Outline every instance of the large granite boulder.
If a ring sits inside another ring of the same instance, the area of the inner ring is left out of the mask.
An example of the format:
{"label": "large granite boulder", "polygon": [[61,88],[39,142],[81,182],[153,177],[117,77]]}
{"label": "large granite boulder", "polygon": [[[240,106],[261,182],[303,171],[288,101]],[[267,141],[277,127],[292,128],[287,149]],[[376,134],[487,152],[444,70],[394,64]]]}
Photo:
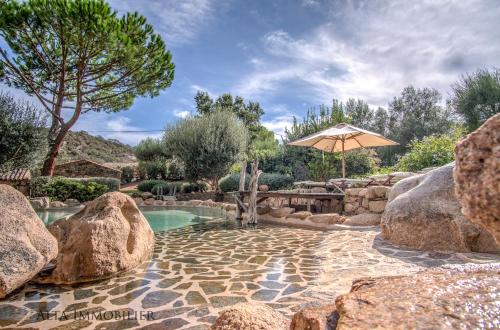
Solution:
{"label": "large granite boulder", "polygon": [[259,303],[239,303],[219,313],[219,316],[211,328],[213,330],[232,330],[236,329],[255,330],[289,330],[289,321],[279,312],[274,310],[270,307]]}
{"label": "large granite boulder", "polygon": [[495,237],[496,241],[500,244],[500,113],[489,119],[478,129],[457,144],[455,149],[456,159],[456,164],[454,175],[456,186],[456,194],[462,207],[462,211],[466,217],[475,223],[482,225],[485,228]]}
{"label": "large granite boulder", "polygon": [[45,283],[69,284],[90,281],[110,277],[119,272],[131,269],[149,259],[152,253],[154,244],[154,234],[147,221],[137,207],[134,201],[130,196],[117,192],[111,192],[103,195],[87,204],[84,209],[68,218],[55,221],[49,227],[50,232],[57,238],[59,246],[59,253],[56,260],[56,267],[51,273],[36,280]]}
{"label": "large granite boulder", "polygon": [[480,265],[469,264],[451,268],[440,268],[428,270],[409,276],[395,276],[361,279],[354,282],[350,293],[341,296],[336,299],[336,309],[339,316],[336,330],[353,329],[491,329],[498,328],[499,313],[498,298],[500,294],[500,264]]}
{"label": "large granite boulder", "polygon": [[7,185],[0,184],[0,293],[0,298],[4,298],[8,294],[25,283],[33,278],[47,263],[56,258],[58,251],[56,239],[52,236],[35,212],[29,202],[21,192]]}
{"label": "large granite boulder", "polygon": [[329,304],[318,307],[311,307],[302,309],[293,316],[290,327],[290,330],[334,330],[336,327],[338,319],[338,314],[336,311],[336,304]]}
{"label": "large granite boulder", "polygon": [[474,224],[464,217],[460,210],[460,205],[454,194],[453,163],[423,174],[414,176],[400,181],[389,191],[389,200],[382,217],[381,223],[382,237],[397,245],[400,245],[421,250],[437,250],[471,252],[499,252],[500,248],[489,233],[479,226]]}

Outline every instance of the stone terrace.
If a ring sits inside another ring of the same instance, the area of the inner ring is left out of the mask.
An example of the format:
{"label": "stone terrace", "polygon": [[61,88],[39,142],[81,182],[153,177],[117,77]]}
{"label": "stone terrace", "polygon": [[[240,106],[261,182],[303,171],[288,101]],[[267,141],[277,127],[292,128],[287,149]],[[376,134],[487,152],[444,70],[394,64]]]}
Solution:
{"label": "stone terrace", "polygon": [[[402,250],[389,245],[378,237],[378,229],[356,230],[319,231],[266,225],[253,229],[238,229],[233,222],[219,220],[206,224],[201,224],[156,234],[156,245],[152,260],[139,268],[108,280],[73,287],[39,286],[31,284],[0,303],[0,326],[15,326],[27,328],[62,329],[92,328],[99,329],[147,328],[178,329],[208,329],[220,310],[239,302],[250,301],[266,303],[288,316],[305,306],[330,302],[339,294],[347,292],[353,280],[363,276],[406,274],[414,272],[425,267],[472,262],[500,262],[500,256],[471,253],[433,253]],[[152,312],[154,321],[140,320],[103,320],[73,319],[75,310],[81,312],[142,310]],[[56,310],[61,317],[61,311],[66,311],[66,319],[54,320]],[[40,315],[50,316],[50,320],[42,320]]]}

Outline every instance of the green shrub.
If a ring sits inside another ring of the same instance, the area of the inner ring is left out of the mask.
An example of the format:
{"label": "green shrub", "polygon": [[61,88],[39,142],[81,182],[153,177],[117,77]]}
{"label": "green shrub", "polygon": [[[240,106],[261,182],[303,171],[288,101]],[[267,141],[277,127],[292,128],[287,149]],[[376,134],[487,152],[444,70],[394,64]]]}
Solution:
{"label": "green shrub", "polygon": [[181,160],[178,159],[174,157],[173,159],[170,159],[166,161],[166,170],[167,176],[165,177],[169,180],[182,180],[184,177],[185,169],[184,165]]}
{"label": "green shrub", "polygon": [[[221,191],[225,192],[238,191],[239,187],[239,183],[240,175],[239,173],[233,173],[235,174],[230,174],[226,176],[219,181],[219,186],[221,190]],[[248,173],[245,177],[245,187],[248,188],[250,182],[250,178]]]}
{"label": "green shrub", "polygon": [[401,157],[397,163],[396,168],[401,171],[418,171],[428,167],[442,166],[451,162],[454,160],[454,148],[461,135],[461,131],[458,131],[451,134],[439,135],[434,135],[425,137],[421,140],[413,140],[410,144],[410,151]]}
{"label": "green shrub", "polygon": [[121,179],[123,183],[131,183],[134,178],[134,168],[130,166],[126,166],[121,169],[122,172]]}
{"label": "green shrub", "polygon": [[270,190],[281,190],[291,188],[293,185],[294,180],[293,177],[286,175],[275,173],[262,173],[259,178],[259,182],[258,180],[259,185],[268,185]]}
{"label": "green shrub", "polygon": [[207,185],[204,183],[184,182],[181,187],[181,193],[203,192],[207,190]]}
{"label": "green shrub", "polygon": [[168,195],[170,192],[171,187],[169,183],[167,182],[161,182],[154,185],[150,192],[154,194],[155,195]]}
{"label": "green shrub", "polygon": [[164,160],[156,160],[152,161],[142,161],[139,163],[139,167],[143,173],[147,174],[147,176],[150,180],[154,180],[158,178],[164,179],[167,178],[167,171],[168,171],[166,163]]}
{"label": "green shrub", "polygon": [[90,177],[88,178],[71,178],[71,180],[79,181],[82,182],[87,183],[94,182],[103,185],[107,186],[107,190],[108,192],[113,191],[119,191],[120,187],[120,180],[115,178],[101,177]]}
{"label": "green shrub", "polygon": [[167,181],[159,180],[146,180],[141,182],[140,182],[137,187],[138,190],[142,192],[151,192],[154,186],[158,184],[166,182]]}
{"label": "green shrub", "polygon": [[[281,190],[286,189],[292,187],[294,180],[292,176],[275,173],[264,173],[260,175],[258,185],[268,185],[270,190]],[[220,188],[223,192],[238,191],[239,187],[240,174],[238,173],[228,175],[219,181]],[[250,181],[250,174],[245,175],[245,189],[248,190]]]}
{"label": "green shrub", "polygon": [[54,181],[54,177],[43,176],[33,177],[30,183],[30,189],[31,191],[30,196],[33,197],[43,197],[44,195],[44,186],[48,185]]}
{"label": "green shrub", "polygon": [[39,177],[31,181],[32,189],[32,196],[49,196],[51,199],[63,201],[67,199],[76,199],[82,202],[92,200],[107,192],[108,192],[108,186],[94,181],[86,180],[78,180],[60,177],[48,178],[50,177]]}

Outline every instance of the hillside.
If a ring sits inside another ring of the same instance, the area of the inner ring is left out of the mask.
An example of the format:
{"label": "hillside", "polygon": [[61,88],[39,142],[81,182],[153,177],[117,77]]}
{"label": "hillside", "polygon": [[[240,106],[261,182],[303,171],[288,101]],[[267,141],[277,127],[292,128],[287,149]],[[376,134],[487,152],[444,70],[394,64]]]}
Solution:
{"label": "hillside", "polygon": [[93,136],[84,131],[75,132],[70,131],[66,137],[60,152],[58,159],[58,163],[60,163],[72,160],[87,159],[100,163],[111,163],[124,165],[137,162],[132,147],[113,139],[106,139],[100,136]]}

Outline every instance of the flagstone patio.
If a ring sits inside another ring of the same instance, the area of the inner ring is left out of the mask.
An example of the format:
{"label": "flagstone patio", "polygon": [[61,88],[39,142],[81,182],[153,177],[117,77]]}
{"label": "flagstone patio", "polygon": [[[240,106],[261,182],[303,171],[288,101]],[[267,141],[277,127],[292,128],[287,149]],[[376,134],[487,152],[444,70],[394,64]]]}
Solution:
{"label": "flagstone patio", "polygon": [[[337,295],[348,291],[353,280],[360,277],[412,273],[424,267],[471,262],[500,262],[499,255],[467,253],[431,253],[398,249],[380,239],[378,229],[342,230],[329,232],[265,225],[260,225],[256,228],[240,229],[232,222],[220,219],[207,223],[157,233],[155,250],[152,260],[139,268],[108,280],[73,287],[65,286],[29,285],[0,303],[0,326],[10,327],[54,329],[123,329],[127,328],[162,329],[208,329],[220,310],[240,302],[253,302],[266,303],[289,317],[304,306],[332,302]],[[115,315],[133,315],[134,311],[139,314],[129,320],[118,317],[115,321]]]}

